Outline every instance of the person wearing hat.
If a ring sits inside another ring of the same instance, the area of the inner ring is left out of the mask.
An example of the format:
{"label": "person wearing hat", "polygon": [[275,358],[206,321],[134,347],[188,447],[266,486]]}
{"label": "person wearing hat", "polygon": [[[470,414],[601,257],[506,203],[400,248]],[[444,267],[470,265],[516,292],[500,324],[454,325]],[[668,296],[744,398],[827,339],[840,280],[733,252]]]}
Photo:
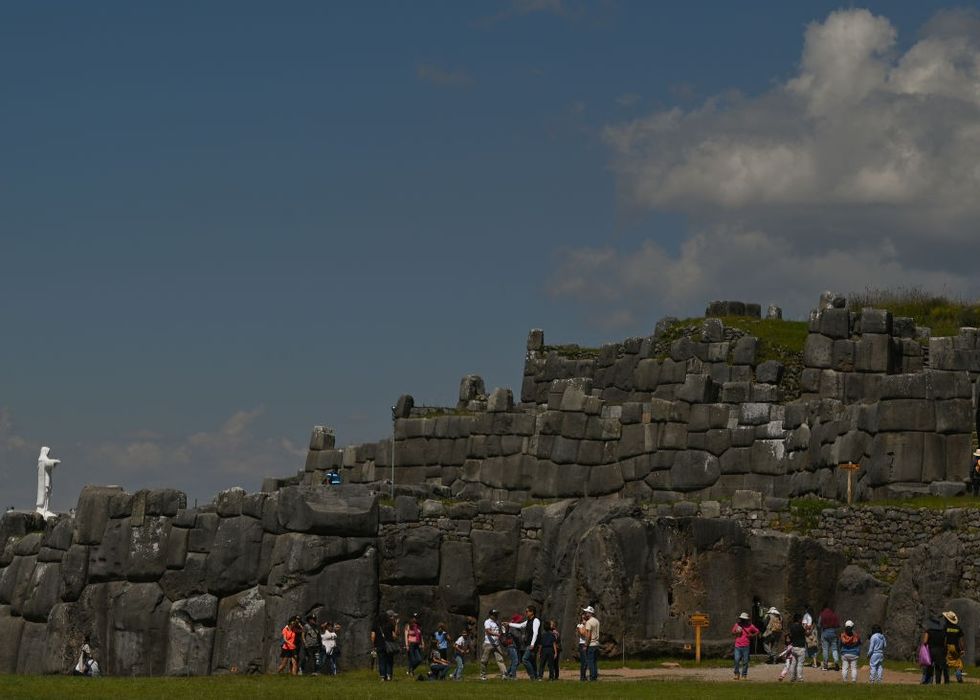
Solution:
{"label": "person wearing hat", "polygon": [[847,620],[840,635],[842,666],[842,677],[845,683],[848,679],[849,670],[851,675],[851,682],[856,683],[858,663],[862,641],[859,634],[855,630],[855,626],[853,621]]}
{"label": "person wearing hat", "polygon": [[500,647],[501,627],[498,621],[499,612],[495,609],[491,609],[484,623],[484,637],[480,662],[480,680],[487,680],[486,670],[489,657],[493,655],[502,679],[507,677],[507,670]]}
{"label": "person wearing hat", "polygon": [[775,657],[774,650],[779,641],[782,636],[783,628],[782,616],[778,609],[774,607],[770,607],[766,614],[766,624],[765,631],[762,636],[763,643],[763,647],[768,656],[767,663],[770,664],[775,663]]}
{"label": "person wearing hat", "polygon": [[973,497],[980,496],[980,449],[974,451],[973,456],[973,463],[970,472],[970,483]]}
{"label": "person wearing hat", "polygon": [[739,616],[731,631],[734,638],[734,680],[746,679],[748,670],[751,639],[759,635],[759,630],[751,622],[748,612],[742,612]]}
{"label": "person wearing hat", "polygon": [[942,613],[945,623],[946,661],[946,666],[943,671],[945,683],[949,684],[949,669],[953,669],[957,682],[963,684],[963,662],[962,657],[965,650],[963,632],[959,624],[957,614],[953,611],[947,611]]}
{"label": "person wearing hat", "polygon": [[599,621],[595,616],[595,609],[590,605],[582,609],[583,618],[585,655],[585,669],[588,673],[588,681],[598,681],[598,663],[599,641],[600,625]]}

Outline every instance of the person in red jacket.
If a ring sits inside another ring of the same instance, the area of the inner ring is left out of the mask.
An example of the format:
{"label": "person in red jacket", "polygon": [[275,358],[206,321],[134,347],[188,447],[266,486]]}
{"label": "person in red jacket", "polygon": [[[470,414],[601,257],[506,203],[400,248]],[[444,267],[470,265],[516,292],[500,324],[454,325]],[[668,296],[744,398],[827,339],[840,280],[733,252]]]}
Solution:
{"label": "person in red jacket", "polygon": [[300,617],[296,616],[289,621],[284,627],[281,632],[282,641],[280,653],[281,660],[276,673],[282,673],[288,665],[292,675],[296,675],[298,671],[297,640],[301,625]]}

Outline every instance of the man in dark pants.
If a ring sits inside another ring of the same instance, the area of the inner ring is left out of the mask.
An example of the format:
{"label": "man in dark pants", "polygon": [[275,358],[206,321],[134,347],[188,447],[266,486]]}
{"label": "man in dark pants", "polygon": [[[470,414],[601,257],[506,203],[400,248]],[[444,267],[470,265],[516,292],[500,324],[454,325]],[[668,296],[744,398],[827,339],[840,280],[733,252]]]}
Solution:
{"label": "man in dark pants", "polygon": [[536,664],[536,659],[540,644],[540,630],[541,622],[536,616],[536,607],[530,604],[525,611],[525,619],[521,622],[509,624],[510,629],[523,629],[523,652],[521,660],[531,680],[536,680],[539,676]]}

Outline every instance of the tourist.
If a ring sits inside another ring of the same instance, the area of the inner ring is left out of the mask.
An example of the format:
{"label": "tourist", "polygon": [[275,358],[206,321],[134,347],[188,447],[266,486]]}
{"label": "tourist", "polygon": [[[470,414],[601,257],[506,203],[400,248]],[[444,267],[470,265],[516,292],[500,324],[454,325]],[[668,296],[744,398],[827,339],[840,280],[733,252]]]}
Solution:
{"label": "tourist", "polygon": [[337,670],[334,657],[334,653],[336,648],[338,635],[331,623],[327,622],[322,627],[321,636],[321,652],[323,660],[321,667],[324,673],[331,675],[337,675]]}
{"label": "tourist", "polygon": [[840,670],[839,642],[838,638],[839,618],[827,602],[818,616],[820,631],[820,637],[822,644],[823,666],[824,670],[831,670],[830,662],[832,657],[834,670]]}
{"label": "tourist", "polygon": [[806,647],[806,656],[804,665],[808,665],[814,668],[818,668],[818,656],[820,649],[820,641],[817,626],[812,623],[808,625],[804,624]]}
{"label": "tourist", "polygon": [[453,647],[456,666],[455,670],[452,676],[453,680],[463,680],[465,661],[465,655],[470,651],[470,631],[467,625],[461,632],[455,641]]}
{"label": "tourist", "polygon": [[980,448],[973,453],[973,460],[972,467],[970,471],[970,482],[972,493],[974,497],[980,495]]}
{"label": "tourist", "polygon": [[963,683],[963,661],[962,657],[965,650],[963,632],[958,622],[958,617],[954,611],[942,612],[945,623],[945,640],[947,652],[946,657],[946,665],[943,671],[945,684],[949,684],[949,669],[953,669],[957,683]]}
{"label": "tourist", "polygon": [[747,612],[742,612],[736,622],[731,631],[734,638],[734,680],[747,678],[749,662],[751,639],[760,635],[757,627],[751,623],[750,617]]}
{"label": "tourist", "polygon": [[782,616],[778,609],[774,607],[770,607],[767,612],[765,623],[766,623],[765,630],[762,636],[764,650],[767,655],[767,663],[770,664],[774,663],[774,651],[776,647],[783,635],[783,627]]}
{"label": "tourist", "polygon": [[82,645],[79,658],[70,675],[78,675],[92,677],[97,677],[101,675],[99,665],[92,655],[91,648],[87,642]]}
{"label": "tourist", "polygon": [[297,615],[288,621],[281,631],[280,662],[277,669],[277,673],[283,673],[288,666],[289,673],[294,675],[298,674],[297,643],[297,636],[301,633],[300,618]]}
{"label": "tourist", "polygon": [[929,665],[923,665],[923,671],[922,684],[929,684],[931,680],[936,684],[942,684],[944,677],[948,677],[948,669],[946,665],[946,657],[947,653],[945,633],[945,625],[935,616],[931,616],[928,620],[920,641],[921,644],[926,646],[929,657]]}
{"label": "tourist", "polygon": [[883,680],[883,668],[884,654],[886,647],[886,639],[879,625],[873,625],[871,629],[872,634],[869,640],[868,654],[870,667],[869,674],[869,683],[881,683]]}
{"label": "tourist", "polygon": [[586,633],[586,656],[589,675],[589,681],[598,681],[598,659],[599,647],[600,625],[599,621],[595,616],[595,609],[590,605],[583,609],[585,623],[584,624]]}
{"label": "tourist", "polygon": [[539,678],[543,677],[543,672],[546,667],[548,669],[549,681],[559,680],[560,653],[561,649],[560,644],[560,637],[557,626],[556,620],[549,620],[544,630],[541,635],[541,653],[542,657],[541,664],[542,668]]}
{"label": "tourist", "polygon": [[398,649],[397,635],[398,627],[398,617],[394,610],[389,609],[385,614],[380,616],[371,632],[371,642],[377,657],[379,675],[382,681],[392,681],[394,668],[394,656]]}
{"label": "tourist", "polygon": [[803,681],[803,674],[804,659],[806,652],[806,636],[802,621],[802,617],[799,613],[795,613],[792,622],[789,627],[788,636],[791,649],[788,655],[789,656],[791,681]]}
{"label": "tourist", "polygon": [[844,630],[840,635],[842,667],[842,677],[845,682],[848,680],[848,674],[850,670],[851,682],[856,684],[858,672],[858,662],[862,642],[860,636],[855,630],[853,621],[847,620],[844,626]]}
{"label": "tourist", "polygon": [[579,654],[580,668],[580,681],[586,681],[588,670],[587,647],[587,633],[585,623],[585,614],[580,612],[579,621],[576,627],[577,641]]}
{"label": "tourist", "polygon": [[437,626],[436,630],[433,634],[433,645],[437,648],[444,659],[449,660],[450,658],[449,648],[450,644],[450,638],[446,623],[440,622]]}
{"label": "tourist", "polygon": [[501,627],[497,620],[499,614],[496,609],[491,609],[484,623],[484,636],[480,661],[480,680],[487,680],[486,671],[487,663],[492,653],[497,664],[501,678],[506,678],[506,669],[500,647]]}
{"label": "tourist", "polygon": [[340,635],[342,628],[339,623],[334,623],[333,630],[336,636],[334,648],[331,657],[334,675],[339,674],[339,662],[341,655]]}
{"label": "tourist", "polygon": [[541,621],[537,618],[535,606],[529,605],[525,610],[524,620],[510,624],[511,629],[522,629],[522,641],[523,652],[521,661],[524,665],[530,679],[534,680],[539,677],[536,660],[540,645],[540,629]]}
{"label": "tourist", "polygon": [[301,627],[300,637],[301,641],[301,647],[298,651],[301,655],[301,659],[298,660],[301,674],[313,674],[317,672],[317,659],[321,647],[320,628],[314,615],[310,613]]}
{"label": "tourist", "polygon": [[516,679],[520,656],[520,649],[519,645],[522,637],[521,633],[513,626],[523,620],[519,614],[515,614],[509,622],[503,623],[503,632],[501,636],[501,647],[505,654],[508,663],[507,672],[507,677],[511,679]]}
{"label": "tourist", "polygon": [[438,647],[434,645],[431,648],[429,656],[429,670],[428,679],[433,680],[444,680],[449,672],[450,666],[449,660],[441,654]]}
{"label": "tourist", "polygon": [[423,663],[425,646],[424,642],[423,633],[418,621],[419,613],[414,613],[404,628],[404,641],[407,654],[407,675],[413,675],[417,667]]}

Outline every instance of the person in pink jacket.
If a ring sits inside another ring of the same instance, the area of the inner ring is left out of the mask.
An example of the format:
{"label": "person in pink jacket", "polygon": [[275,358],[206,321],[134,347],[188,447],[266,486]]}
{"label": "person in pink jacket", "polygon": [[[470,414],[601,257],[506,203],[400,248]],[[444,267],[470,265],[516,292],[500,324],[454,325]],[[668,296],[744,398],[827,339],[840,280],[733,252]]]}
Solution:
{"label": "person in pink jacket", "polygon": [[734,639],[734,680],[747,677],[751,639],[759,634],[759,629],[752,624],[748,613],[742,612],[731,631]]}

